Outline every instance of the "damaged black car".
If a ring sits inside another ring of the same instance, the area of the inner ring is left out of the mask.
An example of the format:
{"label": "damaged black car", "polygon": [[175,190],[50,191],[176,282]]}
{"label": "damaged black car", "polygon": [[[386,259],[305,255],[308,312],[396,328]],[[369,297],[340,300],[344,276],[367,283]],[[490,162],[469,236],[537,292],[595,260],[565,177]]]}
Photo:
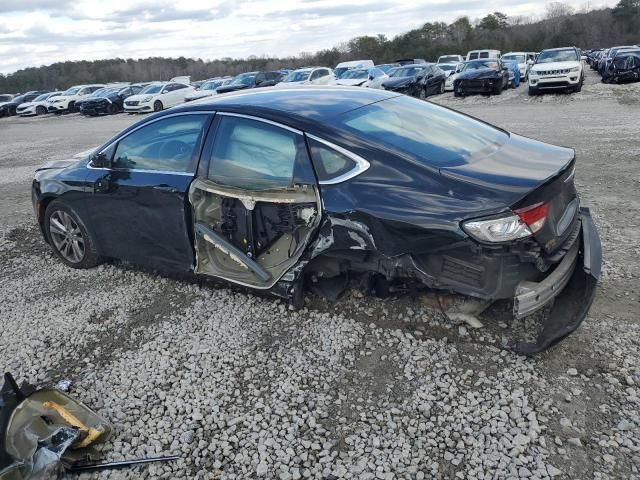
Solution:
{"label": "damaged black car", "polygon": [[619,50],[612,59],[611,61],[602,72],[602,83],[628,83],[640,81],[640,48],[636,49],[631,49]]}
{"label": "damaged black car", "polygon": [[493,94],[498,95],[509,86],[509,76],[508,67],[502,63],[499,59],[485,59],[465,62],[464,66],[454,82],[454,95],[459,97],[477,93],[490,95]]}
{"label": "damaged black car", "polygon": [[440,106],[383,90],[327,87],[310,89],[271,89],[220,96],[153,115],[121,132],[93,151],[68,160],[48,163],[36,172],[32,188],[35,216],[45,238],[61,261],[74,268],[89,268],[110,257],[161,269],[210,276],[283,297],[300,306],[304,289],[325,284],[324,291],[342,292],[352,278],[369,279],[379,292],[400,283],[418,290],[456,293],[485,301],[510,300],[518,320],[546,307],[549,311],[539,336],[514,344],[516,351],[529,354],[542,350],[572,332],[584,319],[593,298],[601,264],[600,238],[588,209],[581,207],[574,183],[576,152],[516,135]]}

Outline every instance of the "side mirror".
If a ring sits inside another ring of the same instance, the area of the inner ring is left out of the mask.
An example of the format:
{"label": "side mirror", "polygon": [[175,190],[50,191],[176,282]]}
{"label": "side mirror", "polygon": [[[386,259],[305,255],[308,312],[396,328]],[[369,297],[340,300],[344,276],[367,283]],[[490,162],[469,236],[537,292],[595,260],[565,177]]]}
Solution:
{"label": "side mirror", "polygon": [[168,90],[164,90],[160,93],[165,94],[170,92]]}
{"label": "side mirror", "polygon": [[111,163],[108,158],[106,154],[104,152],[100,152],[100,153],[94,155],[91,162],[94,167],[99,168],[111,168]]}

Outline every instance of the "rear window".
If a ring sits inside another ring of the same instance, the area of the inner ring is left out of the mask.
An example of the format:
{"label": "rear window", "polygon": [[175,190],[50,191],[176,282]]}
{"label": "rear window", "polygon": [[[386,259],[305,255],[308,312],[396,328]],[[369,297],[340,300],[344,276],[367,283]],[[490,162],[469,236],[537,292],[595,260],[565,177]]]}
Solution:
{"label": "rear window", "polygon": [[337,118],[343,128],[368,142],[386,145],[434,167],[449,167],[468,163],[469,156],[491,152],[508,140],[508,133],[474,119],[436,105],[406,96],[399,96],[391,99],[371,104],[355,110]]}

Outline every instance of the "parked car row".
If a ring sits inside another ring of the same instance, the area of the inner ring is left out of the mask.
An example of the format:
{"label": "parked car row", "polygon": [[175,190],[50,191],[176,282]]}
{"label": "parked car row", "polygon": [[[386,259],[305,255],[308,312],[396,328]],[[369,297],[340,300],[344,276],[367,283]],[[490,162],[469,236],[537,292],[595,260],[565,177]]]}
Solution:
{"label": "parked car row", "polygon": [[622,83],[640,80],[640,46],[635,45],[589,50],[584,53],[576,47],[546,49],[539,52],[518,51],[505,53],[492,49],[471,50],[465,56],[458,54],[441,55],[434,64],[420,58],[402,58],[389,63],[375,65],[372,60],[356,60],[340,63],[333,69],[322,66],[310,66],[291,70],[255,71],[194,82],[187,76],[173,78],[164,82],[75,85],[63,92],[30,91],[18,96],[0,94],[0,117],[13,115],[32,116],[53,113],[80,112],[84,115],[93,116],[121,113],[145,113],[156,112],[184,103],[219,94],[254,88],[317,85],[353,86],[393,91],[424,99],[431,95],[453,91],[455,96],[465,96],[473,94],[498,95],[507,88],[517,88],[521,82],[527,82],[529,96],[551,91],[580,92],[584,81],[585,62],[602,75],[603,82]]}
{"label": "parked car row", "polygon": [[603,83],[627,83],[640,81],[640,45],[632,45],[630,46],[618,46],[605,49],[595,49],[587,52],[587,62],[592,70],[596,71],[601,75]]}

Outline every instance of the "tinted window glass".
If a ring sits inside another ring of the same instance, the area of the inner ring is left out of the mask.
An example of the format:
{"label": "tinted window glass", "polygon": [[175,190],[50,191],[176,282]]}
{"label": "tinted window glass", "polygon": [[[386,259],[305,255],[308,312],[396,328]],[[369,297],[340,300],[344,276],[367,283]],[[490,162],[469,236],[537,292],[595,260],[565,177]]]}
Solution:
{"label": "tinted window glass", "polygon": [[489,152],[498,147],[508,139],[508,134],[496,128],[442,107],[405,96],[400,96],[362,107],[335,119],[346,129],[369,142],[387,145],[436,167],[460,165],[466,163],[471,155],[481,152]]}
{"label": "tinted window glass", "polygon": [[224,185],[250,189],[278,188],[291,186],[298,150],[298,134],[282,128],[259,121],[243,118],[223,116],[220,120],[209,167],[209,179]]}
{"label": "tinted window glass", "polygon": [[317,70],[315,71],[314,71],[310,78],[310,80],[314,80],[319,78],[322,76],[322,72],[321,70]]}
{"label": "tinted window glass", "polygon": [[193,155],[196,148],[201,131],[207,119],[207,115],[184,115],[164,119],[154,122],[135,131],[120,141],[117,146],[113,160],[114,168],[122,168],[178,172],[193,172]]}
{"label": "tinted window glass", "polygon": [[356,167],[356,162],[350,158],[313,139],[308,139],[309,146],[312,154],[312,159],[318,180],[323,181],[331,180],[352,170]]}
{"label": "tinted window glass", "polygon": [[469,60],[471,60],[478,59],[479,57],[478,53],[476,51],[475,53],[471,53],[469,56]]}

